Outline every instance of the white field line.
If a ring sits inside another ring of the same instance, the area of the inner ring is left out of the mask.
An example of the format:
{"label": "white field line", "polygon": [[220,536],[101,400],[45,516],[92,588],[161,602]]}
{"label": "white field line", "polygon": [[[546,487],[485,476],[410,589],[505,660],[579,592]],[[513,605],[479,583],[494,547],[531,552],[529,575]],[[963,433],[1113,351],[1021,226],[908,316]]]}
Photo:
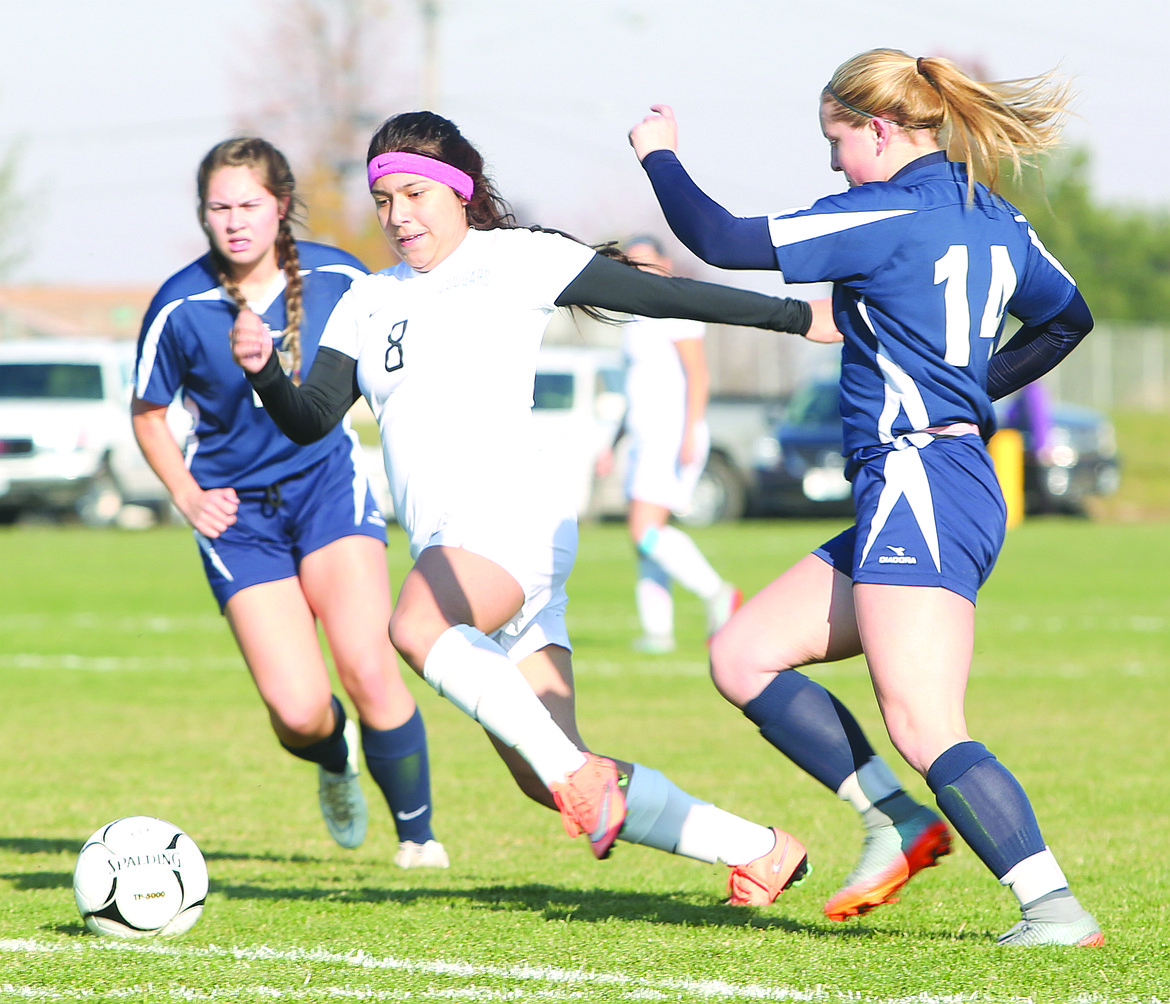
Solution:
{"label": "white field line", "polygon": [[[524,988],[500,989],[471,985],[464,988],[383,990],[305,982],[303,988],[281,989],[262,984],[229,986],[202,989],[144,984],[118,989],[57,988],[0,984],[0,999],[91,999],[144,996],[178,1000],[259,999],[460,1000],[479,1001],[570,1000],[604,987],[610,999],[636,1001],[670,1000],[683,993],[707,1000],[747,1000],[857,1004],[967,1004],[992,1000],[1002,1004],[1030,1004],[1031,998],[1005,998],[976,993],[961,994],[933,993],[887,998],[813,988],[805,990],[712,980],[691,980],[662,976],[641,976],[525,965],[502,966],[378,956],[360,950],[338,954],[327,950],[275,949],[264,946],[187,948],[172,944],[88,940],[83,944],[55,944],[26,939],[0,940],[0,952],[27,954],[76,954],[96,950],[154,955],[193,960],[217,958],[248,962],[347,966],[358,970],[396,972],[458,980],[487,979],[513,981]],[[1095,995],[1074,998],[1071,1004],[1108,1004],[1106,997]],[[1151,999],[1144,1004],[1170,1004],[1166,1001]]]}
{"label": "white field line", "polygon": [[99,630],[111,633],[145,634],[200,633],[216,629],[217,625],[225,624],[223,618],[211,613],[178,616],[149,614],[115,615],[93,612],[80,611],[65,615],[58,615],[40,612],[35,613],[5,614],[0,617],[0,631],[27,630],[51,630],[63,627],[79,630]]}
{"label": "white field line", "polygon": [[0,655],[0,669],[51,671],[64,670],[95,672],[128,671],[153,671],[236,670],[242,667],[242,662],[238,656],[195,659],[177,656],[85,656],[74,654],[8,653]]}

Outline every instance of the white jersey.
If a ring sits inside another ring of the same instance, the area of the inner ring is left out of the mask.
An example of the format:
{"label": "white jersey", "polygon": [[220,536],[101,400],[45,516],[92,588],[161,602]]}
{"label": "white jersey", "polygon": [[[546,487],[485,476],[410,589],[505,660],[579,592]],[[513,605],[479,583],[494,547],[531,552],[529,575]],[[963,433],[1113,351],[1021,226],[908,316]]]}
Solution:
{"label": "white jersey", "polygon": [[686,403],[686,375],[676,347],[677,342],[704,338],[705,325],[701,322],[681,319],[635,317],[623,326],[623,351],[626,361],[627,428],[632,435],[653,435],[659,430],[669,430],[676,442],[681,439]]}
{"label": "white jersey", "polygon": [[[531,537],[537,525],[561,519],[540,479],[539,454],[530,431],[533,386],[540,343],[558,297],[594,256],[594,250],[564,236],[521,229],[472,230],[449,257],[429,272],[418,272],[403,264],[356,280],[331,317],[320,342],[357,360],[357,383],[378,421],[396,517],[408,534],[413,558],[430,543],[453,543],[486,553],[460,536],[466,527],[473,536],[496,526],[506,538],[509,526],[524,528]],[[508,568],[510,564],[491,552],[485,554]]]}
{"label": "white jersey", "polygon": [[681,319],[635,317],[624,327],[623,348],[627,363],[626,380],[627,410],[625,424],[631,443],[625,490],[628,498],[661,505],[677,513],[685,513],[689,508],[695,487],[706,463],[709,447],[709,435],[705,420],[696,424],[693,461],[684,467],[679,465],[678,457],[685,429],[687,394],[687,377],[676,346],[679,341],[704,338],[705,325],[701,322]]}

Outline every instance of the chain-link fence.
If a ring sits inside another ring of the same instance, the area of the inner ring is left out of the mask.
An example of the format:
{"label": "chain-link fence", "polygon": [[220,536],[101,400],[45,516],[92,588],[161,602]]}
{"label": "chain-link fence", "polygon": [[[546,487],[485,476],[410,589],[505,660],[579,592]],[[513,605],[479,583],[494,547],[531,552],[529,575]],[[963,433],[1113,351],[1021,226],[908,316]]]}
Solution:
{"label": "chain-link fence", "polygon": [[[1107,412],[1121,410],[1170,411],[1170,329],[1160,327],[1101,323],[1069,357],[1044,378],[1047,389],[1057,399],[1091,406]],[[707,346],[713,393],[785,398],[797,384],[808,378],[832,371],[839,361],[839,348],[810,344],[798,338],[752,329],[712,326],[708,329]]]}

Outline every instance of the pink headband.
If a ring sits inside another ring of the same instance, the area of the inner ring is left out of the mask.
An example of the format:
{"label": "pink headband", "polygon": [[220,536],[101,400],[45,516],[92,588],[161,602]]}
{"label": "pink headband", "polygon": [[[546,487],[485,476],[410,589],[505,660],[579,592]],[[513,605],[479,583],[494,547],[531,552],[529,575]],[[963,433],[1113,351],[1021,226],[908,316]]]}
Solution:
{"label": "pink headband", "polygon": [[435,158],[407,152],[391,152],[377,156],[368,163],[368,181],[371,188],[378,178],[392,173],[409,173],[423,176],[444,184],[451,188],[464,199],[470,201],[474,188],[474,182],[468,174],[449,164]]}

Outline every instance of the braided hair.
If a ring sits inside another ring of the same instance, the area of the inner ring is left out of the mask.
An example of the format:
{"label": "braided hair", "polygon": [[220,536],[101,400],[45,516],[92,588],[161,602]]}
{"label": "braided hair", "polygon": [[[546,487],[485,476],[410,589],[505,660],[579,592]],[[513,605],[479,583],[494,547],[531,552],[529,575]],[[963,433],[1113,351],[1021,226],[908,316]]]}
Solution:
{"label": "braided hair", "polygon": [[[300,220],[302,205],[295,191],[295,180],[285,156],[266,140],[253,137],[224,140],[210,150],[199,166],[197,180],[199,219],[206,232],[205,219],[210,178],[219,169],[225,167],[246,167],[253,171],[260,183],[280,202],[287,203],[287,209],[280,219],[275,244],[277,260],[285,275],[286,285],[284,296],[286,319],[282,340],[281,354],[290,366],[294,380],[299,383],[301,364],[300,326],[303,319],[303,286],[297,246],[291,225]],[[211,256],[220,283],[240,310],[248,306],[222,254],[212,243]]]}

